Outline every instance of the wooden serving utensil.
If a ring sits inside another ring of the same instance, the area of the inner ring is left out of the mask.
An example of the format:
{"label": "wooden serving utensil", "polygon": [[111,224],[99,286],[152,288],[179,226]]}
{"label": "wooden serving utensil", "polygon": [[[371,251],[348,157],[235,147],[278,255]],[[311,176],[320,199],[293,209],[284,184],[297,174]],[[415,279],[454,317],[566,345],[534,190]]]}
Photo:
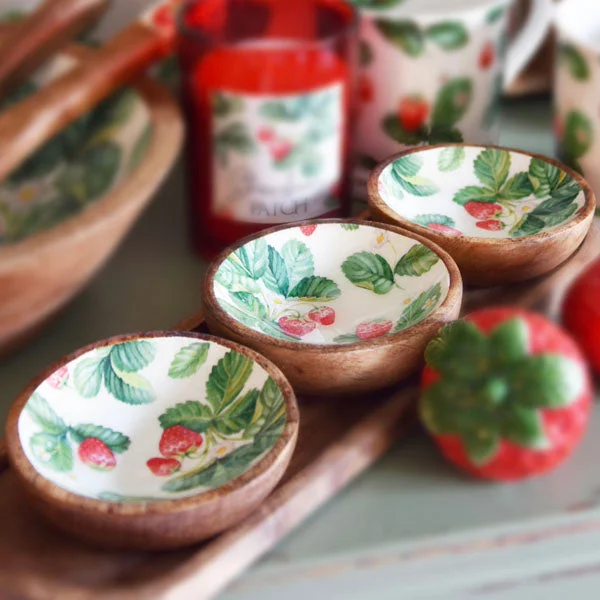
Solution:
{"label": "wooden serving utensil", "polygon": [[91,26],[108,8],[111,0],[46,0],[24,20],[3,28],[0,34],[0,55],[3,59],[0,63],[0,99],[13,90],[15,86],[28,77],[37,67],[74,37]]}
{"label": "wooden serving utensil", "polygon": [[36,93],[3,112],[0,116],[0,181],[4,180],[14,169],[34,151],[69,124],[98,104],[116,90],[130,82],[137,74],[172,51],[175,39],[175,12],[182,0],[163,0],[144,13],[140,18],[110,40],[87,60],[83,61]]}

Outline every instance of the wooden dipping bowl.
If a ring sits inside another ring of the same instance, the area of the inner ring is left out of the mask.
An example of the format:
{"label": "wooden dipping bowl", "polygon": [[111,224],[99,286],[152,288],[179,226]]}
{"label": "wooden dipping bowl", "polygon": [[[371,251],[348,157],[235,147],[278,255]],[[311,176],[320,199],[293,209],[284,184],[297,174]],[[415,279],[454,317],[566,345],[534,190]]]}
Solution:
{"label": "wooden dipping bowl", "polygon": [[255,511],[283,476],[291,458],[298,434],[299,418],[294,392],[280,370],[258,353],[234,343],[205,335],[179,332],[152,332],[111,338],[86,347],[58,361],[28,385],[13,405],[7,422],[6,435],[9,459],[32,505],[58,527],[72,535],[99,545],[119,548],[166,549],[189,545],[213,536],[234,525]]}
{"label": "wooden dipping bowl", "polygon": [[527,280],[547,273],[567,260],[583,242],[593,221],[596,201],[589,184],[575,171],[552,159],[523,151],[499,147],[458,144],[415,148],[398,154],[379,164],[371,174],[368,185],[368,201],[374,219],[395,225],[430,239],[448,252],[455,260],[466,284],[482,286],[496,285]]}
{"label": "wooden dipping bowl", "polygon": [[207,272],[203,287],[203,300],[207,323],[211,332],[247,345],[269,358],[283,370],[297,392],[310,395],[358,394],[390,386],[406,378],[420,366],[425,346],[443,324],[458,317],[462,296],[462,284],[459,270],[449,255],[427,239],[388,225],[354,220],[315,220],[268,229],[244,240],[222,252]]}

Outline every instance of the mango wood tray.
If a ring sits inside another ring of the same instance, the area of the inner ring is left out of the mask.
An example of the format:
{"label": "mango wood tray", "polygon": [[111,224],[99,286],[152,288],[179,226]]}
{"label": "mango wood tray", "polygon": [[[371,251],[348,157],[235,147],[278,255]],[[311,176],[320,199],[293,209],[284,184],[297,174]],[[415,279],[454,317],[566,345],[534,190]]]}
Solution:
{"label": "mango wood tray", "polygon": [[[415,380],[397,389],[351,400],[345,399],[301,400],[301,427],[297,449],[288,473],[259,511],[235,528],[201,545],[183,551],[160,553],[100,551],[68,538],[45,523],[24,503],[0,441],[0,597],[4,599],[35,600],[66,600],[152,598],[175,600],[200,600],[213,597],[246,568],[271,548],[289,532],[379,458],[414,421]],[[512,303],[555,315],[564,290],[578,273],[600,254],[600,231],[594,226],[583,245],[569,261],[549,275],[531,282],[503,288],[466,290],[465,312],[484,305]],[[203,330],[203,317],[201,312],[177,325],[180,330]]]}

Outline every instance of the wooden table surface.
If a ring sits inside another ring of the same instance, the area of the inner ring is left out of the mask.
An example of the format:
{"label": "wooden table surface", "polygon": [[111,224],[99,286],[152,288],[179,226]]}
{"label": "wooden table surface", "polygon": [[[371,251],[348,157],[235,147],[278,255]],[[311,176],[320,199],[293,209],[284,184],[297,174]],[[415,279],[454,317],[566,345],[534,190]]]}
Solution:
{"label": "wooden table surface", "polygon": [[[283,593],[287,600],[316,599],[451,599],[479,598],[493,600],[596,598],[600,584],[600,481],[597,464],[600,453],[600,414],[597,410],[584,443],[568,465],[542,480],[515,485],[488,485],[465,479],[443,463],[428,440],[419,432],[399,442],[394,450],[222,594],[222,600],[279,599]],[[198,309],[200,280],[206,266],[194,258],[188,249],[185,225],[185,199],[183,175],[178,167],[106,270],[30,346],[0,364],[0,418],[2,422],[14,397],[33,375],[59,356],[89,342],[118,333],[168,327]],[[513,102],[505,107],[501,142],[537,152],[552,154],[550,107],[544,99]]]}

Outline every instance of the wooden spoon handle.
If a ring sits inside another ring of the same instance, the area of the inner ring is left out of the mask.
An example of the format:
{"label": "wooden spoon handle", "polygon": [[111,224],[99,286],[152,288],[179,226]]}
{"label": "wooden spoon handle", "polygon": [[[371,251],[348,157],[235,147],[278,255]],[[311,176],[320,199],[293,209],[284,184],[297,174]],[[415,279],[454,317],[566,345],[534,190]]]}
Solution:
{"label": "wooden spoon handle", "polygon": [[0,97],[4,97],[8,93],[19,83],[28,77],[35,69],[75,36],[89,27],[102,15],[109,5],[110,0],[45,0],[30,16],[22,21],[3,29],[0,38]]}
{"label": "wooden spoon handle", "polygon": [[[106,98],[117,89],[129,83],[134,76],[167,53],[174,43],[174,28],[156,27],[146,14],[116,36],[87,60],[83,61],[68,72],[34,94],[0,114],[0,181],[4,180],[23,160],[58,132]],[[172,1],[167,4],[159,3],[160,8],[174,8],[176,4]]]}

